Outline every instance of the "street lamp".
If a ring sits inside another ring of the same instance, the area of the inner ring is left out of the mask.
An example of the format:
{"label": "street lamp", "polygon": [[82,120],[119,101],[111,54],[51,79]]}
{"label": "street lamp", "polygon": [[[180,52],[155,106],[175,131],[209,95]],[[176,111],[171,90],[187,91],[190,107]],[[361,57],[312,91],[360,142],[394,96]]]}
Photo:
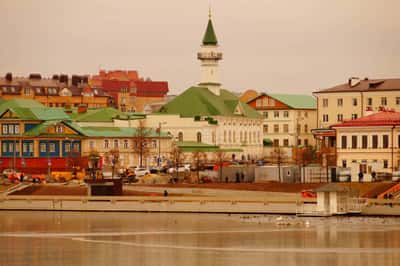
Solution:
{"label": "street lamp", "polygon": [[166,124],[166,122],[159,122],[158,133],[159,133],[158,148],[158,153],[157,166],[160,167],[161,161],[161,126],[162,124]]}

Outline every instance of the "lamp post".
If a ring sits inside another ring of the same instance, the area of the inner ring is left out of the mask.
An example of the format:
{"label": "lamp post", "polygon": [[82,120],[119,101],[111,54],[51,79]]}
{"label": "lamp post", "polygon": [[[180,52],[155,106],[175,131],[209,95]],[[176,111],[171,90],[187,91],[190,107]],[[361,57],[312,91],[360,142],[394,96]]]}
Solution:
{"label": "lamp post", "polygon": [[158,151],[157,166],[160,167],[161,161],[161,126],[162,124],[166,124],[166,122],[159,122],[158,133],[159,133],[158,146]]}

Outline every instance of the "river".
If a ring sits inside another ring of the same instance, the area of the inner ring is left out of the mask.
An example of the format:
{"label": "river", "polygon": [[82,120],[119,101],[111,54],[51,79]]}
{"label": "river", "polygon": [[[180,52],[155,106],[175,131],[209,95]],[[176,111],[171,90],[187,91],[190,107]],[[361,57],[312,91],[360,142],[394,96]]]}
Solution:
{"label": "river", "polygon": [[210,214],[133,213],[69,212],[58,212],[0,211],[0,265],[36,265],[44,266],[67,265],[71,266],[80,265],[163,265],[167,266],[186,265],[237,265],[310,266],[314,265],[333,266],[379,265],[383,266],[400,265],[400,218],[342,218],[338,217],[326,218],[298,218],[291,216],[278,216]]}

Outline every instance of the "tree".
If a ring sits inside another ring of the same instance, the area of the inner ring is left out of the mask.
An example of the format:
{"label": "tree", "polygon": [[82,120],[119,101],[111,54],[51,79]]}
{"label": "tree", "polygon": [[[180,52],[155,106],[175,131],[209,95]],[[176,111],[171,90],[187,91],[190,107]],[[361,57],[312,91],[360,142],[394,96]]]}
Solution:
{"label": "tree", "polygon": [[216,160],[218,167],[218,172],[219,170],[218,176],[221,183],[222,181],[222,172],[223,162],[225,161],[226,157],[226,152],[222,151],[223,150],[220,150],[216,151],[214,155],[215,155]]}
{"label": "tree", "polygon": [[280,183],[282,181],[281,174],[281,164],[287,161],[287,156],[286,151],[277,146],[278,147],[274,147],[273,151],[272,151],[270,156],[271,162],[277,164],[278,168],[278,179]]}
{"label": "tree", "polygon": [[185,158],[184,152],[178,147],[176,143],[175,142],[172,146],[170,154],[170,159],[171,157],[172,165],[175,167],[176,171],[177,176],[178,174],[178,170],[180,163],[181,165]]}
{"label": "tree", "polygon": [[133,136],[133,147],[134,153],[138,154],[139,158],[139,166],[143,168],[143,158],[146,158],[148,155],[150,150],[149,145],[151,141],[150,136],[151,132],[151,128],[146,128],[145,126],[145,122],[144,120],[140,120],[138,125]]}
{"label": "tree", "polygon": [[[293,154],[294,160],[296,164],[299,168],[300,173],[302,168],[304,172],[304,167],[309,164],[315,161],[316,157],[315,150],[314,150],[310,147],[305,147],[301,148],[297,148],[295,149]],[[305,179],[305,174],[303,171],[303,176]]]}
{"label": "tree", "polygon": [[119,150],[117,149],[113,149],[106,153],[106,161],[108,165],[111,165],[112,169],[112,178],[114,177],[115,169],[117,166],[119,169],[119,161],[120,163],[119,156]]}
{"label": "tree", "polygon": [[197,182],[198,184],[200,180],[199,171],[202,164],[205,160],[206,158],[206,154],[203,152],[199,151],[195,151],[193,152],[192,153],[192,158],[196,168],[197,176]]}

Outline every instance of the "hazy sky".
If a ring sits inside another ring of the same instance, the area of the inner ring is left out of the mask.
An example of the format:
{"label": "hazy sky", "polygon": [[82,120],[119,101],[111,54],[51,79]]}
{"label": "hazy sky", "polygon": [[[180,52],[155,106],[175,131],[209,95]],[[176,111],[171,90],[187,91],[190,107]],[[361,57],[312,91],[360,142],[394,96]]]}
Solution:
{"label": "hazy sky", "polygon": [[[249,88],[273,92],[305,93],[343,83],[351,76],[378,78],[400,77],[400,0],[213,0],[212,5],[214,25],[224,59],[221,63],[221,80],[225,88],[235,91],[240,91]],[[0,76],[9,71],[22,76],[35,71],[49,76],[54,73],[81,74],[94,74],[100,69],[137,69],[142,77],[150,77],[154,80],[168,80],[172,93],[177,93],[198,82],[200,78],[199,62],[196,57],[205,29],[208,17],[209,0],[64,0],[0,0]]]}

